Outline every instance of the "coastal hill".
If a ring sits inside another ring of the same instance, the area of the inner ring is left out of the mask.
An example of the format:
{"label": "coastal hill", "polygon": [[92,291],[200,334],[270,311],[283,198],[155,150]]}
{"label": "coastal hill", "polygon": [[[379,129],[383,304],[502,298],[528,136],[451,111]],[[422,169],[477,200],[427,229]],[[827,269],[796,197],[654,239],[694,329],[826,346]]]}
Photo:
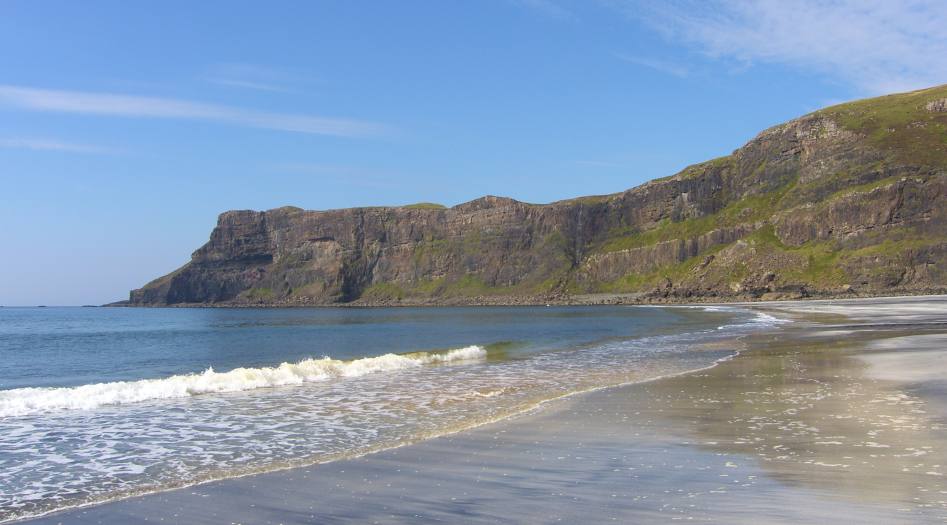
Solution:
{"label": "coastal hill", "polygon": [[730,155],[688,167],[677,174],[619,193],[536,205],[491,195],[449,208],[434,204],[313,211],[287,207],[266,211],[229,211],[221,214],[208,243],[196,250],[188,264],[130,293],[129,305],[225,304],[486,304],[594,301],[596,297],[633,301],[691,301],[930,293],[947,291],[947,85],[833,106],[766,130]]}

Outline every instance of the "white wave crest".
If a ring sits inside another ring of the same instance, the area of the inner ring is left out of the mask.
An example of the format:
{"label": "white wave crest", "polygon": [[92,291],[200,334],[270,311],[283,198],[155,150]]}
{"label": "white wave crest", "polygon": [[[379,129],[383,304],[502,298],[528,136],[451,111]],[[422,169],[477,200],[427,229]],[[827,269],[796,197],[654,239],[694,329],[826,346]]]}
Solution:
{"label": "white wave crest", "polygon": [[773,325],[788,323],[793,322],[789,319],[783,318],[779,318],[769,314],[759,311],[755,311],[756,317],[753,322],[758,324]]}
{"label": "white wave crest", "polygon": [[328,358],[302,360],[296,363],[283,363],[275,367],[239,368],[225,372],[217,372],[210,368],[199,374],[177,375],[165,378],[90,384],[76,387],[41,388],[20,388],[0,391],[0,417],[14,417],[61,409],[81,410],[110,405],[118,405],[153,400],[189,397],[201,394],[231,392],[320,381],[335,378],[357,377],[373,373],[407,369],[425,365],[482,359],[487,355],[484,348],[475,345],[439,353],[390,354],[347,361]]}

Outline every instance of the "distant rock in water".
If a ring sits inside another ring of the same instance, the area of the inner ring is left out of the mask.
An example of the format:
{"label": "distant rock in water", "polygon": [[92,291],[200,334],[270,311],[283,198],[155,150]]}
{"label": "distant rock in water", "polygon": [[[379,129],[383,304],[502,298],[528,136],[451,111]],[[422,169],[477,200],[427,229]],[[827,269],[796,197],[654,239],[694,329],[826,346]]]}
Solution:
{"label": "distant rock in water", "polygon": [[287,207],[266,211],[231,211],[221,214],[209,240],[185,266],[130,293],[129,305],[224,304],[228,305],[545,303],[566,301],[584,294],[610,294],[642,301],[680,301],[944,292],[947,284],[947,85],[936,88],[837,105],[769,129],[730,155],[689,167],[677,174],[614,195],[585,197],[538,206],[492,195],[449,208],[434,204],[313,211]]}

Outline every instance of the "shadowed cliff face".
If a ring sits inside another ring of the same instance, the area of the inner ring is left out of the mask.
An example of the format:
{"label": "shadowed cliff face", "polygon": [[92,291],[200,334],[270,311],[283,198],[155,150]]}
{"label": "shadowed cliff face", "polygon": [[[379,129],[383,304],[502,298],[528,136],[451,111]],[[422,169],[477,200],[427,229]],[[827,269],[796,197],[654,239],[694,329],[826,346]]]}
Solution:
{"label": "shadowed cliff face", "polygon": [[765,131],[729,156],[692,166],[669,178],[656,180],[625,192],[536,205],[490,196],[449,208],[427,205],[310,211],[287,207],[262,212],[234,211],[222,213],[208,243],[195,251],[189,264],[130,293],[130,303],[144,305],[209,303],[268,304],[509,302],[555,300],[586,293],[629,293],[642,300],[672,300],[774,298],[810,295],[920,293],[947,289],[947,113],[939,102],[947,99],[947,87],[943,87],[834,106]]}

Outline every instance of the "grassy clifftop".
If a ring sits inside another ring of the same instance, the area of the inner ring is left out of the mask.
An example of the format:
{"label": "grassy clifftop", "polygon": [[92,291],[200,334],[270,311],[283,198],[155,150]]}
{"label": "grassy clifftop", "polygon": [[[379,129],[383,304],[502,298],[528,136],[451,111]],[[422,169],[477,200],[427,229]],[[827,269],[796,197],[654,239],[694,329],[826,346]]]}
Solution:
{"label": "grassy clifftop", "polygon": [[865,138],[868,143],[889,153],[901,162],[947,168],[947,85],[933,88],[846,103],[824,109],[817,113],[835,121],[844,128]]}

